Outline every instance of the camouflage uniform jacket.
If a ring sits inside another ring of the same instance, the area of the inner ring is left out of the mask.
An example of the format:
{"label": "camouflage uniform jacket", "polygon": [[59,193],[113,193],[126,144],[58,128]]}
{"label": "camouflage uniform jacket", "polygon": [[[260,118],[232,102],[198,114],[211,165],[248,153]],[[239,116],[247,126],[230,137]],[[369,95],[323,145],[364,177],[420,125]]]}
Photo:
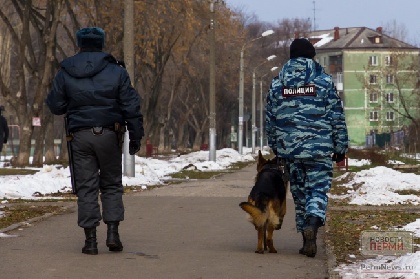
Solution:
{"label": "camouflage uniform jacket", "polygon": [[333,153],[347,153],[348,137],[344,113],[341,101],[330,76],[325,73],[321,65],[312,59],[296,58],[288,61],[283,67],[278,78],[273,79],[267,98],[266,119],[266,130],[269,146],[276,151],[277,156],[284,158],[317,158],[329,156]]}

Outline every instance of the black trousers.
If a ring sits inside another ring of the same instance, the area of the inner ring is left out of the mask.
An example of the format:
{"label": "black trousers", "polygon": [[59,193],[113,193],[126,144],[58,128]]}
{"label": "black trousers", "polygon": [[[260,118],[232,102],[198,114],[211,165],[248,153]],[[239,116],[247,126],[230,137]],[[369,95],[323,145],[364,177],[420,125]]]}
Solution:
{"label": "black trousers", "polygon": [[[122,179],[122,162],[121,164],[122,153],[121,149],[118,145],[116,133],[108,129],[103,129],[103,133],[99,135],[93,134],[92,129],[78,131],[74,133],[74,137],[71,142],[73,154],[74,168],[74,176],[76,185],[78,200],[78,225],[83,228],[90,228],[98,226],[102,218],[105,223],[124,220],[124,207],[122,199],[123,192]],[[99,192],[102,206],[102,214],[98,200]]]}
{"label": "black trousers", "polygon": [[3,135],[3,131],[1,130],[1,126],[0,128],[0,152],[2,152],[4,141]]}

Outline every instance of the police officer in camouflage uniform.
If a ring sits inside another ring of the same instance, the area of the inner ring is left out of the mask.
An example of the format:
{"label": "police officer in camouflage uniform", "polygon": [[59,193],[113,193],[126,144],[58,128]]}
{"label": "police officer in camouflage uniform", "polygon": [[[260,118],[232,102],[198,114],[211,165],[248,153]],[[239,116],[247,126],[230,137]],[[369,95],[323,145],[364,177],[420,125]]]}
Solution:
{"label": "police officer in camouflage uniform", "polygon": [[[129,152],[132,156],[140,150],[140,142],[144,134],[143,127],[143,117],[140,111],[140,97],[132,85],[127,71],[113,56],[102,51],[105,39],[105,33],[101,28],[93,27],[80,29],[76,34],[77,42],[80,52],[75,55],[64,60],[59,71],[54,78],[51,91],[47,97],[46,102],[52,113],[58,115],[66,114],[68,124],[67,129],[70,135],[70,152],[73,158],[73,173],[74,187],[78,197],[78,225],[84,229],[86,238],[82,253],[96,255],[98,251],[96,239],[96,227],[100,224],[101,218],[107,225],[107,235],[106,244],[110,251],[123,251],[123,246],[119,237],[118,228],[120,221],[124,220],[122,173],[121,127],[126,126],[129,133]],[[102,205],[102,215],[98,201],[99,192]]]}
{"label": "police officer in camouflage uniform", "polygon": [[290,175],[290,188],[295,204],[297,231],[302,233],[303,239],[303,248],[298,252],[309,257],[314,257],[317,251],[316,240],[318,228],[325,224],[328,199],[327,194],[331,186],[333,166],[333,161],[339,162],[343,160],[348,149],[348,135],[342,103],[330,76],[325,73],[321,65],[313,60],[315,53],[315,48],[306,38],[294,39],[290,47],[290,59],[283,67],[278,78],[273,79],[267,98],[266,119],[266,131],[269,145],[277,156],[284,159],[287,163]]}

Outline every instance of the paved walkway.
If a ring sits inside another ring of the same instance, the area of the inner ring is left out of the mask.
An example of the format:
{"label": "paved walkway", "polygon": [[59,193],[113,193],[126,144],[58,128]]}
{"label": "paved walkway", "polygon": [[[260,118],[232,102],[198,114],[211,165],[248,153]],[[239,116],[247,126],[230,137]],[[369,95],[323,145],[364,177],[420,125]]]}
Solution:
{"label": "paved walkway", "polygon": [[[126,220],[120,224],[120,234],[125,250],[121,253],[110,253],[105,245],[106,227],[103,223],[98,229],[99,255],[95,256],[81,254],[81,249],[84,242],[83,230],[76,225],[77,214],[74,205],[71,213],[52,217],[6,233],[18,237],[0,238],[0,278],[44,279],[49,278],[102,278],[183,279],[209,279],[286,278],[290,279],[307,278],[322,279],[327,277],[327,259],[323,243],[319,243],[319,253],[313,259],[298,254],[298,250],[301,246],[301,235],[295,231],[293,200],[288,196],[288,211],[281,231],[275,231],[274,244],[278,251],[277,254],[255,254],[257,234],[254,228],[246,219],[246,215],[238,205],[241,201],[245,201],[253,182],[256,170],[254,165],[230,174],[222,175],[215,179],[190,181],[124,196],[126,211]],[[323,228],[319,233],[319,242],[323,239]]]}

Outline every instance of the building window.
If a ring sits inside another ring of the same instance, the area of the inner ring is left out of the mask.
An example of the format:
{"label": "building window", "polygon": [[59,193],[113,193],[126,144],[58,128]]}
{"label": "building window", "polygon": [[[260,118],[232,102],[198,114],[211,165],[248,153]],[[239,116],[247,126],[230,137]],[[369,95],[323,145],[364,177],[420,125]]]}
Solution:
{"label": "building window", "polygon": [[369,65],[373,66],[377,66],[378,64],[378,57],[376,56],[370,56],[369,59]]}
{"label": "building window", "polygon": [[372,84],[377,84],[377,76],[375,75],[370,75],[369,78],[369,83]]}
{"label": "building window", "polygon": [[369,102],[372,103],[377,103],[378,101],[378,94],[376,93],[370,93],[369,96]]}
{"label": "building window", "polygon": [[386,120],[389,121],[393,121],[394,119],[394,112],[392,111],[388,111],[386,114]]}
{"label": "building window", "polygon": [[377,111],[374,111],[370,112],[370,121],[378,121],[378,113]]}
{"label": "building window", "polygon": [[394,84],[394,75],[390,74],[389,73],[386,77],[386,83],[389,84]]}
{"label": "building window", "polygon": [[342,72],[338,72],[337,75],[337,83],[343,83],[343,73]]}
{"label": "building window", "polygon": [[388,66],[392,65],[392,56],[385,56],[385,65]]}
{"label": "building window", "polygon": [[390,92],[386,94],[386,102],[389,103],[394,103],[394,93]]}

